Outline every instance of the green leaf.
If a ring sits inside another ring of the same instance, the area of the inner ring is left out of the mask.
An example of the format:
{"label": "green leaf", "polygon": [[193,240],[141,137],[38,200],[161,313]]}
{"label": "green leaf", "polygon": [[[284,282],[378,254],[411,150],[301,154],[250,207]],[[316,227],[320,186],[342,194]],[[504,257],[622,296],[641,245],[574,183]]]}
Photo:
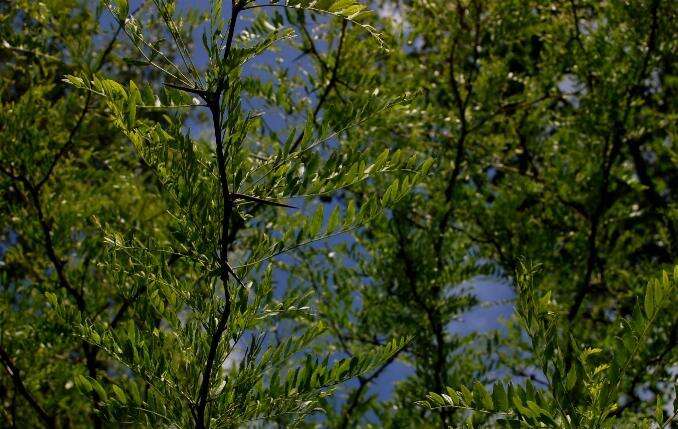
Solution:
{"label": "green leaf", "polygon": [[399,182],[397,178],[396,178],[387,189],[382,197],[382,206],[386,206],[397,198]]}
{"label": "green leaf", "polygon": [[107,399],[107,395],[105,390],[97,380],[90,378],[89,380],[94,390],[98,395],[101,400],[106,401]]}
{"label": "green leaf", "polygon": [[577,372],[575,367],[573,366],[568,373],[566,377],[565,384],[565,386],[568,391],[572,391],[576,384],[577,380]]}
{"label": "green leaf", "polygon": [[480,382],[476,381],[474,383],[474,396],[478,405],[479,405],[486,410],[491,411],[495,408],[491,397],[487,390]]}
{"label": "green leaf", "polygon": [[462,394],[464,400],[467,405],[472,406],[473,402],[473,394],[465,385],[461,385],[460,390]]}
{"label": "green leaf", "polygon": [[87,378],[77,373],[74,377],[74,381],[77,387],[83,391],[84,392],[90,392],[92,389],[92,385]]}
{"label": "green leaf", "polygon": [[664,417],[663,406],[661,395],[657,395],[656,403],[655,408],[655,412],[654,417],[657,424],[662,425],[664,421]]}
{"label": "green leaf", "polygon": [[138,405],[142,403],[141,395],[137,386],[135,382],[130,382],[129,384],[128,391],[130,395],[133,402]]}
{"label": "green leaf", "polygon": [[430,392],[432,393],[429,393],[429,399],[433,401],[435,405],[440,406],[442,406],[449,405],[442,396],[434,392]]}
{"label": "green leaf", "polygon": [[133,66],[139,66],[143,67],[151,65],[152,64],[147,61],[128,57],[123,58],[123,59],[128,65]]}
{"label": "green leaf", "polygon": [[85,88],[85,83],[83,79],[79,77],[71,75],[65,75],[63,81],[70,84],[77,88],[81,89]]}
{"label": "green leaf", "polygon": [[328,221],[327,232],[329,233],[333,232],[339,227],[341,223],[340,214],[340,209],[338,205],[337,204],[332,211]]}
{"label": "green leaf", "polygon": [[116,385],[112,385],[112,389],[116,397],[120,402],[124,404],[127,403],[127,398],[124,392],[120,387]]}
{"label": "green leaf", "polygon": [[428,174],[432,166],[433,166],[434,160],[433,158],[427,158],[423,163],[420,169],[421,173],[421,174],[426,175]]}
{"label": "green leaf", "polygon": [[318,204],[314,213],[310,220],[306,231],[308,237],[315,237],[321,229],[324,217],[324,204]]}
{"label": "green leaf", "polygon": [[136,85],[132,80],[129,83],[128,109],[128,115],[127,117],[128,121],[128,125],[130,128],[134,126],[136,119],[136,113],[137,105],[141,100],[141,95]]}
{"label": "green leaf", "polygon": [[495,408],[497,410],[503,411],[508,409],[508,402],[505,390],[503,386],[500,382],[496,382],[493,387],[492,397]]}
{"label": "green leaf", "polygon": [[654,314],[655,306],[655,283],[651,281],[646,288],[646,292],[644,302],[644,307],[647,318],[652,318]]}

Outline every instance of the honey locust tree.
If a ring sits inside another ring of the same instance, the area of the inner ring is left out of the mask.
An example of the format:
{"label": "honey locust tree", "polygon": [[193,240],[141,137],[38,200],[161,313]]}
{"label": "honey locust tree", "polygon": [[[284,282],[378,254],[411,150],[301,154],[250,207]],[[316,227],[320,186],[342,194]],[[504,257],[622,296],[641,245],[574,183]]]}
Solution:
{"label": "honey locust tree", "polygon": [[[2,190],[3,194],[2,345],[4,421],[8,424],[95,426],[114,420],[148,426],[318,425],[344,428],[374,423],[388,427],[482,426],[633,427],[650,424],[670,426],[674,417],[661,406],[675,394],[675,278],[656,272],[675,263],[675,184],[673,42],[675,15],[668,1],[610,2],[465,1],[374,2],[379,14],[367,15],[355,1],[261,1],[211,2],[195,45],[193,19],[167,1],[156,0],[142,17],[123,2],[108,5],[133,51],[125,65],[117,59],[122,36],[88,44],[100,17],[78,2],[21,3],[2,10],[2,51],[12,59],[2,66]],[[507,337],[482,341],[450,332],[451,323],[478,303],[461,283],[486,272],[514,273],[517,316]],[[401,378],[386,401],[376,395],[389,371]],[[539,275],[519,264],[522,256],[541,263]],[[208,52],[205,69],[193,64],[199,50]],[[336,385],[350,378],[341,395],[327,396]],[[327,416],[303,420],[321,406]],[[186,130],[209,124],[202,137]],[[77,90],[58,82],[64,73]]]}
{"label": "honey locust tree", "polygon": [[[131,317],[129,304],[134,297],[123,293],[112,274],[100,266],[104,254],[103,238],[90,219],[94,214],[102,221],[149,236],[163,236],[167,231],[162,201],[148,191],[157,185],[136,158],[130,146],[106,118],[106,105],[93,96],[71,88],[60,82],[63,75],[77,70],[104,71],[124,81],[135,74],[122,59],[130,50],[118,25],[106,25],[102,19],[103,10],[88,1],[14,1],[0,3],[0,236],[0,394],[2,427],[102,427],[102,419],[97,410],[102,396],[98,391],[84,395],[75,388],[74,379],[84,376],[100,382],[125,378],[121,367],[95,346],[75,337],[73,328],[54,312],[54,301],[73,307],[80,318],[106,325],[112,333]],[[146,77],[152,81],[158,75],[151,73]]]}
{"label": "honey locust tree", "polygon": [[[462,12],[448,2],[400,4],[399,18],[381,21],[392,49],[378,56],[373,67],[360,66],[370,54],[369,44],[353,42],[364,38],[360,33],[336,24],[335,31],[344,42],[343,53],[321,55],[309,37],[305,44],[323,80],[319,80],[319,92],[326,97],[323,122],[342,121],[345,103],[403,93],[414,100],[404,109],[386,111],[365,126],[351,130],[348,138],[364,141],[373,160],[382,157],[382,145],[417,156],[434,158],[434,172],[426,177],[383,218],[356,232],[352,241],[310,250],[289,268],[306,267],[307,286],[317,292],[317,306],[336,338],[334,346],[348,354],[396,335],[413,338],[402,352],[372,373],[359,378],[357,384],[348,388],[338,409],[328,404],[330,425],[337,427],[355,427],[375,413],[380,424],[388,427],[453,426],[465,417],[448,407],[424,410],[411,405],[435,386],[456,385],[469,378],[486,381],[490,363],[475,355],[471,347],[476,337],[452,333],[451,324],[478,303],[465,283],[479,275],[496,272],[497,264],[484,262],[477,250],[484,241],[464,228],[472,214],[470,201],[479,196],[474,177],[484,172],[476,160],[484,156],[483,142],[490,138],[512,103],[522,108],[507,90],[506,75],[507,60],[497,42],[530,19],[507,15],[497,2],[471,2]],[[388,182],[378,180],[348,190],[334,203],[341,205],[356,197],[359,202],[376,188],[387,194]],[[392,398],[380,401],[375,394],[383,374],[400,372],[409,366],[413,369],[396,382]],[[383,4],[392,11],[392,3]]]}
{"label": "honey locust tree", "polygon": [[[486,256],[500,261],[511,272],[520,255],[543,264],[538,287],[541,295],[550,292],[559,313],[566,313],[555,325],[565,339],[572,337],[580,349],[613,343],[623,318],[631,318],[648,282],[662,269],[671,270],[677,259],[675,243],[676,207],[675,182],[676,178],[673,116],[675,112],[674,51],[675,13],[667,1],[646,1],[627,5],[613,2],[571,2],[567,4],[525,5],[519,15],[528,16],[528,9],[540,24],[525,28],[524,40],[532,40],[539,53],[521,57],[508,71],[526,101],[544,99],[524,111],[505,116],[503,132],[486,151],[494,155],[483,164],[493,176],[478,176],[484,198],[475,199],[470,230],[479,237],[491,237]],[[651,335],[644,340],[632,365],[621,375],[615,399],[618,407],[613,414],[617,424],[654,413],[655,397],[670,398],[675,392],[676,341],[678,318],[669,315],[656,321]],[[520,351],[522,342],[516,333],[511,344],[517,358],[508,365],[517,369],[531,366]],[[565,371],[577,364],[577,347],[564,341]],[[574,388],[567,397],[574,405],[588,406],[589,396]]]}
{"label": "honey locust tree", "polygon": [[[332,353],[313,353],[308,346],[327,330],[307,307],[308,294],[293,290],[276,300],[276,281],[270,261],[277,256],[355,228],[380,215],[384,207],[397,203],[424,174],[430,163],[398,151],[367,164],[360,147],[339,137],[398,102],[397,98],[373,98],[348,106],[343,121],[315,130],[312,114],[301,126],[304,131],[285,130],[285,140],[265,129],[265,113],[249,109],[254,97],[273,90],[285,94],[285,81],[277,81],[274,88],[257,75],[243,75],[243,67],[293,36],[283,15],[269,10],[307,10],[353,23],[378,41],[380,36],[373,28],[359,21],[363,5],[349,1],[315,1],[261,2],[238,0],[225,7],[219,0],[210,2],[202,43],[209,60],[203,72],[194,65],[194,49],[183,37],[181,14],[172,1],[154,1],[178,55],[176,61],[164,53],[162,43],[148,35],[143,21],[131,16],[127,2],[109,3],[109,8],[137,49],[135,63],[157,70],[165,79],[161,88],[139,78],[123,84],[97,73],[74,73],[64,80],[106,102],[115,126],[125,134],[160,183],[158,196],[166,207],[170,232],[164,237],[151,237],[99,220],[110,249],[106,268],[115,274],[121,291],[136,298],[130,305],[138,317],[124,324],[122,330],[112,332],[105,323],[81,317],[73,306],[51,297],[59,315],[74,324],[83,340],[120,362],[133,374],[128,380],[100,383],[84,376],[77,379],[81,390],[99,392],[109,418],[162,426],[233,427],[269,421],[297,422],[312,412],[337,384],[370,371],[391,358],[404,345],[398,338],[345,358]],[[388,194],[365,197],[358,209],[354,203],[325,215],[323,206],[310,204],[299,210],[290,205],[290,199],[301,202],[376,178],[390,181]],[[211,128],[211,138],[194,138],[183,126],[188,109],[204,109]],[[276,337],[267,334],[291,318],[306,318],[308,325]],[[167,267],[171,259],[178,259],[181,271]],[[165,114],[158,116],[148,114],[159,109]]]}
{"label": "honey locust tree", "polygon": [[[341,120],[342,104],[374,94],[365,90],[378,87],[380,96],[412,92],[411,109],[386,112],[365,127],[355,129],[350,138],[385,143],[406,151],[431,156],[437,161],[431,174],[383,219],[356,233],[356,242],[311,251],[306,257],[308,286],[320,290],[318,307],[347,353],[397,332],[415,337],[397,358],[414,366],[415,374],[398,383],[392,400],[381,402],[372,394],[383,370],[361,377],[331,421],[340,428],[359,423],[361,414],[374,410],[383,425],[452,424],[468,416],[462,408],[433,406],[423,411],[409,406],[422,391],[446,384],[457,390],[472,376],[482,384],[491,382],[496,373],[482,374],[498,364],[514,378],[534,378],[545,387],[554,380],[542,378],[542,348],[523,341],[524,327],[518,326],[508,340],[492,338],[490,352],[468,362],[469,350],[462,339],[447,332],[448,323],[474,301],[448,292],[480,271],[476,263],[490,261],[509,275],[517,270],[521,256],[543,263],[541,279],[536,286],[540,294],[550,293],[560,312],[567,313],[551,325],[561,336],[566,371],[580,358],[576,349],[613,343],[621,318],[630,318],[645,286],[659,268],[675,263],[675,155],[673,144],[673,12],[667,2],[651,1],[626,4],[611,2],[383,2],[386,19],[373,25],[391,28],[394,50],[375,59],[366,44],[347,42],[341,55],[325,55],[306,41],[307,55],[316,59],[320,93],[326,96],[324,120]],[[673,395],[676,318],[659,319],[631,366],[620,377],[611,403],[619,403],[608,422],[633,422],[655,410],[654,396]],[[565,393],[574,406],[588,407],[591,397],[579,388]],[[348,41],[363,36],[335,25],[334,33]],[[388,185],[374,181],[367,186],[386,189]],[[346,193],[360,201],[359,188]]]}

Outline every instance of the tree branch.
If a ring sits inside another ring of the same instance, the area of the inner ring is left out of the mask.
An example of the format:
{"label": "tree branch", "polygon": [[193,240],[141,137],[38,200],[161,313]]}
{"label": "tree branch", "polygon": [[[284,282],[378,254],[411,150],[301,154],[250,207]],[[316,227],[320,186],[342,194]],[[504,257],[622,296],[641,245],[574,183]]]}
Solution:
{"label": "tree branch", "polygon": [[[341,33],[333,66],[328,84],[326,85],[312,114],[312,119],[314,123],[317,123],[317,117],[322,107],[326,101],[331,91],[335,88],[338,81],[338,73],[340,65],[341,55],[347,27],[347,22],[345,19],[342,23]],[[296,150],[303,139],[304,133],[301,132],[291,147],[290,152],[294,152]]]}
{"label": "tree branch", "polygon": [[397,352],[368,377],[359,376],[359,386],[352,392],[350,401],[346,407],[342,410],[342,418],[337,428],[345,429],[347,428],[353,415],[354,410],[360,405],[360,400],[365,390],[369,385],[372,382],[377,379],[386,368],[392,364],[403,349],[401,349]]}
{"label": "tree branch", "polygon": [[611,133],[609,137],[612,143],[609,151],[606,143],[603,153],[603,159],[601,164],[602,176],[598,202],[590,218],[590,228],[589,232],[587,266],[584,278],[577,291],[572,304],[568,312],[568,319],[571,323],[576,318],[585,298],[591,290],[591,279],[597,260],[598,249],[597,240],[598,228],[603,216],[613,203],[609,194],[611,170],[623,146],[626,133],[626,123],[631,110],[634,93],[633,89],[641,82],[647,71],[649,60],[655,49],[658,29],[658,12],[659,0],[654,0],[651,5],[651,23],[647,41],[647,52],[643,58],[639,69],[632,84],[627,90],[622,115],[613,119]]}
{"label": "tree branch", "polygon": [[[229,274],[232,270],[228,262],[228,251],[230,243],[229,236],[229,226],[233,208],[233,202],[229,191],[228,178],[226,170],[226,157],[223,139],[222,123],[221,100],[227,81],[219,80],[216,92],[208,94],[205,99],[211,112],[215,136],[217,163],[223,203],[222,224],[222,233],[220,243],[220,277],[224,290],[224,306],[214,331],[211,336],[210,346],[205,367],[202,378],[195,413],[196,429],[204,429],[209,426],[209,419],[206,419],[205,413],[209,397],[210,385],[218,348],[231,312],[231,299],[228,286]],[[232,15],[230,20],[223,58],[223,62],[227,63],[232,45],[238,15],[242,10],[243,4],[238,0],[232,0]]]}
{"label": "tree branch", "polygon": [[[84,106],[75,124],[71,129],[67,139],[55,156],[49,166],[47,171],[42,178],[35,186],[39,190],[48,181],[59,161],[63,158],[74,143],[76,135],[82,125],[90,107],[92,93],[88,90],[86,97]],[[115,33],[102,53],[92,73],[98,72],[102,68],[111,52],[123,28],[123,24],[120,22]],[[142,1],[142,3],[132,12],[132,16],[138,12],[146,1]]]}
{"label": "tree branch", "polygon": [[44,424],[48,428],[56,428],[54,417],[48,414],[26,387],[22,379],[19,371],[13,363],[11,358],[4,348],[0,344],[0,358],[6,371],[11,378],[16,389],[26,400],[29,404],[36,412]]}

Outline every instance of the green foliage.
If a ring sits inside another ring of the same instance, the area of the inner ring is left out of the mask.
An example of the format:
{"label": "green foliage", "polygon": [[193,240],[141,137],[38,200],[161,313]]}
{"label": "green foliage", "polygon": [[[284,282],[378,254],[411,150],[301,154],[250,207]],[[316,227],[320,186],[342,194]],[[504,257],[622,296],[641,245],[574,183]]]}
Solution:
{"label": "green foliage", "polygon": [[[84,317],[100,323],[126,317],[125,297],[118,295],[114,277],[98,265],[104,256],[103,240],[90,218],[95,215],[104,222],[163,235],[163,206],[148,189],[152,186],[146,174],[132,174],[137,167],[125,142],[105,118],[105,107],[92,97],[59,84],[62,75],[78,69],[97,71],[110,68],[116,77],[127,80],[130,72],[116,54],[127,51],[114,27],[110,33],[99,27],[100,10],[87,8],[75,1],[18,2],[0,4],[0,55],[3,59],[0,70],[0,232],[2,247],[0,266],[0,340],[2,427],[36,427],[47,426],[100,427],[102,421],[97,411],[97,395],[81,395],[73,384],[84,373],[100,381],[107,372],[116,373],[121,368],[94,348],[72,335],[72,328],[56,315],[50,301],[68,303]],[[101,33],[101,46],[94,47],[89,34]],[[148,217],[145,211],[162,213],[157,217]]]}
{"label": "green foliage", "polygon": [[[673,144],[675,108],[672,57],[675,50],[673,12],[666,1],[649,1],[624,4],[611,2],[409,1],[382,3],[382,19],[375,19],[390,45],[402,48],[378,55],[377,67],[366,66],[374,48],[360,34],[336,25],[332,28],[345,49],[336,55],[315,54],[312,35],[299,44],[315,62],[319,78],[308,86],[326,96],[323,121],[342,121],[342,106],[373,95],[407,94],[413,101],[406,109],[386,112],[365,126],[351,131],[350,141],[387,142],[391,147],[436,160],[430,174],[390,212],[391,217],[357,231],[355,242],[312,249],[286,269],[298,271],[297,261],[306,267],[307,287],[318,292],[317,308],[333,328],[335,348],[350,351],[405,332],[414,339],[389,367],[361,379],[357,387],[346,389],[346,400],[328,405],[328,426],[351,427],[366,424],[373,412],[380,426],[391,427],[463,424],[466,414],[454,408],[421,409],[410,406],[432,390],[443,394],[446,385],[458,390],[471,379],[488,386],[503,374],[517,386],[524,377],[540,379],[541,349],[533,349],[522,328],[510,323],[508,334],[458,335],[450,330],[464,325],[465,313],[479,304],[464,286],[487,284],[488,273],[498,282],[515,283],[506,273],[515,272],[521,256],[540,262],[544,269],[538,293],[549,293],[565,315],[552,327],[554,338],[576,337],[580,344],[611,350],[621,317],[631,317],[644,282],[659,268],[675,265],[675,193],[670,190],[677,177]],[[670,403],[675,387],[676,318],[667,315],[621,380],[613,424],[633,423],[655,411],[656,397]],[[412,368],[387,399],[373,395],[388,371],[399,371],[401,364]],[[389,184],[376,182],[346,195],[385,190]],[[573,365],[574,353],[564,347],[566,366]]]}
{"label": "green foliage", "polygon": [[[631,366],[639,364],[639,353],[661,329],[659,321],[670,309],[675,307],[678,288],[678,265],[671,276],[664,270],[660,278],[649,281],[631,316],[618,321],[619,328],[613,344],[606,348],[584,345],[568,331],[560,336],[558,326],[565,323],[562,310],[553,300],[550,293],[540,295],[533,282],[535,267],[524,266],[518,276],[519,291],[517,311],[521,325],[530,338],[532,351],[539,361],[541,370],[547,380],[547,389],[537,389],[528,381],[525,388],[512,384],[494,383],[491,393],[478,381],[471,388],[461,384],[460,391],[448,387],[446,393],[431,393],[419,404],[429,409],[440,407],[453,407],[471,411],[468,425],[473,427],[474,420],[479,420],[474,413],[501,416],[493,423],[501,423],[511,427],[528,427],[601,428],[618,427],[615,414],[619,408],[618,399],[623,390],[623,383]],[[650,428],[653,423],[662,428],[670,425],[672,417],[665,421],[659,398],[657,402],[658,412],[632,424]]]}
{"label": "green foliage", "polygon": [[[187,10],[181,1],[0,1],[0,313],[0,427],[445,427],[669,427],[674,423],[678,328],[675,275],[655,275],[678,264],[677,218],[678,158],[675,148],[675,7],[667,0],[618,1],[448,0],[359,2],[352,0],[284,1],[210,0],[205,10]],[[497,304],[507,310],[514,299],[486,300],[495,283],[515,291],[515,312],[503,330],[475,330]]]}
{"label": "green foliage", "polygon": [[[162,242],[102,225],[111,254],[107,269],[118,274],[121,295],[132,297],[147,321],[157,320],[156,325],[132,324],[120,335],[112,335],[105,324],[74,320],[81,338],[118,360],[148,386],[145,400],[128,401],[123,388],[112,383],[110,395],[92,379],[82,389],[96,391],[113,419],[144,419],[147,425],[191,426],[238,426],[279,416],[300,420],[313,411],[333,386],[377,367],[404,346],[397,341],[344,360],[330,362],[330,354],[321,359],[309,354],[297,365],[296,357],[324,332],[323,324],[313,321],[305,297],[296,295],[279,301],[273,298],[272,271],[261,265],[277,255],[360,226],[403,197],[423,174],[419,158],[386,153],[372,164],[366,164],[359,153],[319,150],[338,133],[391,106],[392,102],[369,102],[354,108],[352,118],[333,132],[322,130],[316,136],[308,125],[298,139],[293,129],[285,143],[263,144],[257,137],[257,115],[243,110],[242,64],[264,52],[274,43],[290,34],[271,25],[266,33],[242,39],[233,34],[239,14],[253,7],[249,1],[235,2],[226,35],[220,36],[220,27],[207,30],[211,69],[201,76],[192,64],[171,2],[155,2],[183,61],[177,65],[145,38],[143,27],[127,17],[127,5],[109,5],[146,62],[171,80],[159,94],[148,84],[130,82],[128,86],[96,75],[66,76],[65,82],[104,98],[114,124],[129,138],[143,162],[155,173],[170,220],[170,235]],[[295,209],[282,201],[325,194],[388,174],[392,183],[386,195],[365,201],[359,212],[349,208],[344,216],[335,210],[324,227],[323,205],[313,213],[285,212],[281,208]],[[176,109],[205,108],[210,112],[215,142],[191,138],[182,127],[184,115]],[[291,317],[308,319],[311,324],[294,339],[272,344],[265,332]],[[291,4],[294,8],[310,8],[353,19],[356,8],[345,4]],[[262,207],[280,212],[266,224],[260,222]],[[68,307],[56,309],[65,318],[78,318]],[[143,109],[163,110],[163,116],[145,116]],[[219,23],[218,13],[212,10],[211,24]],[[170,259],[181,267],[170,268]]]}

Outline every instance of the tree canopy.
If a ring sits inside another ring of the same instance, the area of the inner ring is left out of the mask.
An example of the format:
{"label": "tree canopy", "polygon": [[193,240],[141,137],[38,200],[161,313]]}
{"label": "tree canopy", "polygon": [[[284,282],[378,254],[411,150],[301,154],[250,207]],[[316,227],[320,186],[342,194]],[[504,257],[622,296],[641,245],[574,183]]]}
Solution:
{"label": "tree canopy", "polygon": [[[678,151],[676,145],[676,14],[671,1],[403,0],[245,0],[188,2],[171,0],[14,0],[0,3],[0,157],[0,427],[95,428],[120,427],[219,428],[252,427],[438,427],[669,428],[676,424],[678,345]],[[474,329],[472,321],[495,314],[501,305],[510,309],[509,318],[484,321],[488,329]]]}

